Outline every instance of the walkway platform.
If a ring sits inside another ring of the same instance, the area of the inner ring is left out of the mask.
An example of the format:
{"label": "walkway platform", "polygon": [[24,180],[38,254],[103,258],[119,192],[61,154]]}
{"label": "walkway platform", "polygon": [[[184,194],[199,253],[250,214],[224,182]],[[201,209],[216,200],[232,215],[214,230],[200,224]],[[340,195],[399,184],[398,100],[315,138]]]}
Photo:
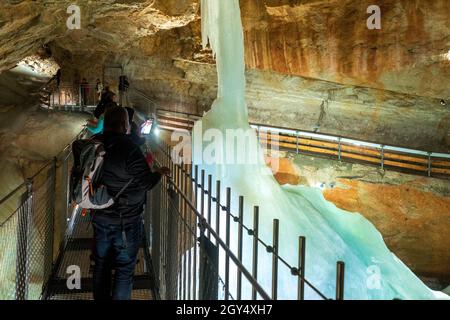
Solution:
{"label": "walkway platform", "polygon": [[[84,217],[77,210],[72,232],[69,237],[65,248],[61,254],[55,267],[55,271],[53,276],[50,280],[47,298],[49,300],[93,300],[92,287],[92,270],[90,270],[90,257],[93,240],[93,232],[91,223],[88,215]],[[147,265],[144,253],[143,245],[139,252],[136,267],[134,281],[134,289],[132,295],[132,300],[154,300],[154,286],[150,269]],[[72,290],[68,289],[66,282],[70,274],[67,273],[67,268],[72,265],[76,265],[80,267],[81,271],[81,290],[76,289]]]}

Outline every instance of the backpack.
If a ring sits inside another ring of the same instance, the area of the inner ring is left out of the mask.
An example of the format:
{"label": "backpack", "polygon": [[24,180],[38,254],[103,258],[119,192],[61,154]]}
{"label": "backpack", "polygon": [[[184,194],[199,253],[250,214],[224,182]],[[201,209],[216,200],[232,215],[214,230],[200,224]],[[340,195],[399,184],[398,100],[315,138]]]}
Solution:
{"label": "backpack", "polygon": [[131,183],[132,179],[113,197],[108,192],[106,186],[99,183],[101,177],[106,149],[102,141],[91,139],[89,140],[77,140],[72,145],[72,150],[74,157],[74,165],[72,169],[70,185],[70,192],[72,201],[78,205],[83,209],[93,209],[98,210],[108,208],[115,204],[119,197]]}

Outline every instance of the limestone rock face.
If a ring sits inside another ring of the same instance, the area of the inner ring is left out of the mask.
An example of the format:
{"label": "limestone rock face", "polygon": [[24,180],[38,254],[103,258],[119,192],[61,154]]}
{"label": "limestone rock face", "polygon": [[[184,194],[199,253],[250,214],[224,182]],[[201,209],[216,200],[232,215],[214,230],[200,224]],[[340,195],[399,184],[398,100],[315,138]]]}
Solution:
{"label": "limestone rock face", "polygon": [[[363,0],[359,1],[345,0],[255,0],[253,1],[241,1],[244,22],[246,43],[246,62],[249,67],[263,69],[321,79],[334,82],[358,85],[448,99],[450,95],[448,88],[450,84],[450,2],[446,0],[387,0],[379,1]],[[381,10],[381,30],[371,30],[367,29],[367,19],[372,15],[367,12],[368,6],[378,4]]]}
{"label": "limestone rock face", "polygon": [[[53,63],[47,64],[40,59],[23,61],[24,65],[31,65],[35,68],[21,66],[10,71],[4,72],[0,76],[0,200],[43,167],[46,163],[64,149],[69,142],[82,130],[87,117],[85,114],[49,112],[39,109],[39,95],[29,94],[37,91],[49,78],[35,71],[44,71],[54,68]],[[15,211],[21,194],[16,192],[15,196],[0,206],[0,223]],[[40,178],[45,175],[45,173],[38,177]]]}
{"label": "limestone rock face", "polygon": [[[446,0],[383,0],[377,2],[381,10],[381,30],[368,30],[366,22],[370,15],[366,10],[374,1],[330,0],[241,0],[242,17],[245,31],[246,61],[248,67],[348,84],[398,91],[410,94],[449,99],[450,71],[450,2]],[[170,58],[194,59],[199,56],[199,0],[101,0],[81,2],[81,30],[69,30],[65,24],[70,15],[66,10],[73,1],[37,1],[23,0],[19,1],[5,1],[0,4],[0,71],[11,67],[21,59],[34,53],[45,44],[50,43],[53,50],[63,49],[72,55],[83,52],[81,61],[94,64],[111,53],[125,57],[147,57],[160,54]],[[60,60],[67,58],[63,55]]]}
{"label": "limestone rock face", "polygon": [[177,29],[187,25],[191,22],[198,19],[198,3],[194,0],[170,1],[162,0],[152,1],[148,0],[112,1],[106,0],[84,1],[79,4],[80,10],[80,29],[69,29],[66,22],[72,13],[68,8],[74,2],[65,0],[51,1],[5,1],[0,4],[0,71],[11,67],[21,59],[38,51],[45,44],[51,43],[52,48],[57,47],[67,50],[72,53],[81,52],[88,52],[92,55],[101,54],[106,55],[111,52],[117,52],[124,56],[133,54],[150,55],[165,41],[158,40],[159,35],[164,36],[165,31]]}
{"label": "limestone rock face", "polygon": [[[449,111],[440,104],[439,99],[409,95],[391,91],[357,86],[345,85],[330,82],[254,69],[249,69],[246,74],[247,82],[246,98],[251,122],[326,133],[390,145],[403,146],[424,150],[448,152],[450,145],[446,142],[450,134]],[[184,101],[199,106],[210,106],[217,93],[217,78],[214,65],[182,60],[176,60],[173,65],[183,73],[147,73],[147,86],[154,84],[156,80],[172,83],[177,97],[183,96]],[[165,98],[170,90],[158,91],[158,87],[150,89],[160,101]],[[203,108],[198,107],[196,112],[200,114]]]}
{"label": "limestone rock face", "polygon": [[[341,135],[384,143],[390,143],[435,151],[448,151],[450,143],[450,117],[448,108],[440,104],[440,99],[450,99],[450,2],[446,0],[385,0],[377,2],[381,10],[381,30],[368,30],[366,21],[370,15],[366,10],[373,1],[329,0],[241,0],[241,5],[245,37],[246,61],[249,71],[248,103],[253,121]],[[214,63],[211,55],[200,48],[200,33],[199,0],[101,0],[80,2],[81,16],[81,30],[70,30],[65,23],[71,14],[66,12],[72,1],[24,1],[5,1],[0,4],[0,71],[12,67],[23,58],[39,52],[52,55],[63,71],[62,82],[71,85],[84,77],[91,83],[105,75],[105,65],[121,65],[134,86],[155,100],[164,100],[163,107],[200,112],[208,108],[215,96],[216,82],[214,66],[192,61]],[[148,111],[147,102],[138,101],[134,105]]]}

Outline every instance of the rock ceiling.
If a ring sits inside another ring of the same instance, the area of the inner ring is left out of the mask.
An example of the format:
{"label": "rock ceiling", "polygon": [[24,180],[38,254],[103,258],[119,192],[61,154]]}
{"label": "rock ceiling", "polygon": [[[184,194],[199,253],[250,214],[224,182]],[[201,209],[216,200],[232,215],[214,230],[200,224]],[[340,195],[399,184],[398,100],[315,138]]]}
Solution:
{"label": "rock ceiling", "polygon": [[[381,30],[368,30],[366,22],[369,16],[366,9],[375,1],[331,0],[240,0],[245,34],[246,62],[248,68],[289,77],[281,82],[266,82],[267,76],[253,80],[259,87],[249,87],[249,92],[255,92],[251,116],[264,122],[264,105],[275,104],[271,99],[287,95],[299,97],[294,101],[288,101],[291,109],[297,107],[290,120],[311,131],[323,101],[333,97],[326,82],[345,85],[348,102],[343,115],[341,106],[335,110],[338,116],[326,116],[324,129],[333,132],[337,130],[343,135],[364,139],[372,137],[381,143],[395,142],[406,146],[419,147],[429,145],[433,150],[447,151],[450,144],[449,109],[439,103],[442,98],[450,101],[450,0],[377,0],[381,13]],[[197,110],[208,108],[215,95],[215,78],[209,75],[198,81],[191,76],[202,72],[204,65],[195,63],[181,68],[177,61],[214,62],[208,52],[203,52],[200,44],[201,30],[199,0],[55,0],[51,1],[7,0],[0,3],[0,71],[11,68],[22,59],[40,51],[45,44],[64,71],[63,81],[82,76],[94,81],[100,74],[105,63],[120,63],[137,88],[155,98],[168,97],[179,105],[189,102],[197,105]],[[74,2],[81,8],[81,30],[69,30],[65,23],[70,15],[67,9]],[[307,82],[316,89],[317,97],[303,97],[308,90],[291,84]],[[372,88],[365,99],[351,92],[361,92],[361,87]],[[391,100],[391,92],[398,92],[395,103],[387,104],[382,101]],[[406,122],[410,123],[410,130],[403,130]],[[314,79],[321,80],[316,82],[302,79]]]}
{"label": "rock ceiling", "polygon": [[[374,1],[368,1],[334,0],[241,0],[242,13],[246,39],[246,60],[248,67],[262,69],[342,83],[372,87],[441,98],[450,98],[450,94],[447,89],[450,84],[450,62],[447,55],[450,49],[450,2],[446,0],[379,0],[382,22],[382,30],[370,30],[366,27],[367,7]],[[69,30],[66,25],[68,6],[75,2],[62,0],[31,1],[10,0],[0,3],[0,70],[14,66],[21,59],[34,53],[45,44],[49,43],[63,61],[69,53],[97,58],[110,53],[126,56],[138,56],[165,55],[171,58],[194,59],[199,52],[199,4],[197,0],[118,0],[74,1],[81,7],[81,30]]]}

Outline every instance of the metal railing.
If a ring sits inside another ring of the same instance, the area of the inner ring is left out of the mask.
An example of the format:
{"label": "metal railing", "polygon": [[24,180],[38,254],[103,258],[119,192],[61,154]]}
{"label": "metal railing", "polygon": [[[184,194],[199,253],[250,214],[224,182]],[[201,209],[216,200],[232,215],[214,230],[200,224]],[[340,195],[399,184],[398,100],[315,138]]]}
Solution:
{"label": "metal railing", "polygon": [[[383,170],[387,169],[439,178],[450,178],[450,154],[418,150],[402,147],[385,145],[373,142],[362,141],[340,136],[336,136],[295,129],[278,127],[254,123],[250,123],[251,127],[255,129],[258,139],[263,146],[275,147],[279,150],[300,154],[316,155],[341,161],[376,166]],[[191,131],[195,121],[202,117],[198,115],[169,110],[157,109],[158,126],[162,129]]]}
{"label": "metal railing", "polygon": [[[439,178],[450,178],[450,154],[419,150],[404,147],[394,146],[353,139],[347,137],[316,133],[316,132],[251,123],[251,127],[255,129],[259,141],[265,147],[270,146],[279,150],[300,154],[313,155],[346,162],[363,164],[378,167],[382,170],[390,170],[416,174]],[[81,86],[76,94],[71,86],[61,88],[50,95],[50,106],[51,110],[88,112],[93,110],[98,101],[95,90],[95,86],[89,86],[88,97],[82,98]],[[202,116],[194,114],[157,108],[155,102],[142,92],[136,89],[130,90],[145,100],[148,104],[148,114],[155,110],[159,128],[169,130],[181,130],[188,131],[192,130],[194,123]]]}
{"label": "metal railing", "polygon": [[[96,85],[89,85],[72,86],[70,85],[63,85],[58,88],[56,87],[49,89],[48,94],[49,95],[48,102],[49,109],[53,110],[74,111],[86,111],[94,108],[92,106],[97,106],[101,97],[96,90]],[[133,95],[145,101],[146,107],[142,106],[140,107],[146,109],[146,114],[150,115],[156,112],[157,105],[153,100],[140,90],[131,87],[129,91],[119,94],[120,103],[125,106],[130,106],[130,101],[129,96]]]}
{"label": "metal railing", "polygon": [[[239,196],[238,215],[231,212],[232,189],[226,188],[224,206],[222,202],[221,181],[215,181],[216,192],[213,191],[213,177],[208,175],[206,184],[206,173],[197,166],[179,164],[171,158],[171,147],[163,141],[153,137],[151,143],[157,165],[168,167],[172,170],[172,177],[163,179],[161,183],[149,193],[146,214],[149,218],[146,230],[151,240],[150,246],[155,270],[157,288],[162,299],[205,299],[209,300],[278,299],[279,264],[284,266],[297,284],[297,298],[301,300],[305,299],[305,287],[319,299],[329,299],[305,278],[305,237],[299,236],[297,267],[292,265],[279,255],[279,222],[276,218],[273,222],[273,239],[271,244],[262,240],[259,235],[260,224],[259,217],[259,207],[255,206],[253,210],[253,226],[249,227],[244,224],[244,200],[244,196]],[[264,251],[271,257],[272,264],[271,273],[271,288],[265,287],[259,279],[258,270],[259,259]],[[344,263],[338,261],[336,275],[336,299],[344,299]],[[244,236],[248,236],[247,241],[251,243],[252,256],[250,266],[245,262],[243,248]],[[231,237],[237,239],[236,246],[231,246]]]}
{"label": "metal railing", "polygon": [[[147,104],[146,109],[146,114],[149,115],[156,113],[157,107],[157,106],[156,102],[143,92],[133,87],[130,88],[130,93],[143,99],[146,103]],[[143,108],[142,106],[141,109]]]}
{"label": "metal railing", "polygon": [[[305,299],[305,287],[315,292],[317,297],[328,299],[305,278],[305,237],[299,237],[299,266],[292,266],[278,254],[279,236],[278,232],[279,220],[273,221],[273,244],[268,244],[259,237],[259,207],[253,209],[254,222],[251,228],[244,224],[244,197],[239,197],[239,215],[231,213],[231,188],[226,188],[225,205],[221,202],[220,181],[216,181],[216,193],[213,194],[212,176],[208,175],[208,185],[205,180],[205,171],[195,166],[177,164],[172,161],[170,147],[161,140],[154,149],[157,163],[172,168],[173,179],[164,179],[148,196],[145,211],[144,222],[147,242],[153,259],[153,268],[161,299],[200,299],[204,300],[221,299],[278,299],[278,275],[279,265],[286,266],[298,284],[298,299]],[[69,192],[69,168],[72,161],[70,144],[68,146],[19,187],[0,201],[0,206],[10,206],[14,201],[18,204],[9,216],[0,223],[0,299],[40,299],[46,296],[47,286],[58,259],[65,247],[74,211],[70,203]],[[259,280],[258,263],[261,246],[272,258],[272,287],[268,291]],[[247,267],[243,258],[243,244],[245,233],[252,239],[252,257],[251,267]],[[344,264],[339,261],[337,270],[336,299],[343,298],[344,278]],[[237,230],[238,243],[237,250],[233,250],[230,245],[232,224]],[[226,224],[226,236],[221,235],[220,226],[224,214]],[[236,282],[232,281],[232,271],[236,276]],[[83,132],[75,138],[82,138]],[[250,293],[245,289],[250,286]]]}
{"label": "metal railing", "polygon": [[80,111],[85,111],[86,109],[97,105],[100,99],[100,97],[96,90],[96,85],[87,84],[87,85],[74,86],[72,85],[61,85],[58,89],[57,87],[53,88],[49,94],[49,109],[54,110],[76,111],[75,108],[80,108]]}
{"label": "metal railing", "polygon": [[[69,197],[69,165],[71,161],[71,148],[68,144],[59,154],[49,161],[30,178],[11,192],[0,201],[0,213],[11,212],[0,224],[0,300],[32,300],[41,299],[51,275],[54,262],[65,241],[71,207]],[[75,139],[81,138],[85,134],[84,129]]]}

